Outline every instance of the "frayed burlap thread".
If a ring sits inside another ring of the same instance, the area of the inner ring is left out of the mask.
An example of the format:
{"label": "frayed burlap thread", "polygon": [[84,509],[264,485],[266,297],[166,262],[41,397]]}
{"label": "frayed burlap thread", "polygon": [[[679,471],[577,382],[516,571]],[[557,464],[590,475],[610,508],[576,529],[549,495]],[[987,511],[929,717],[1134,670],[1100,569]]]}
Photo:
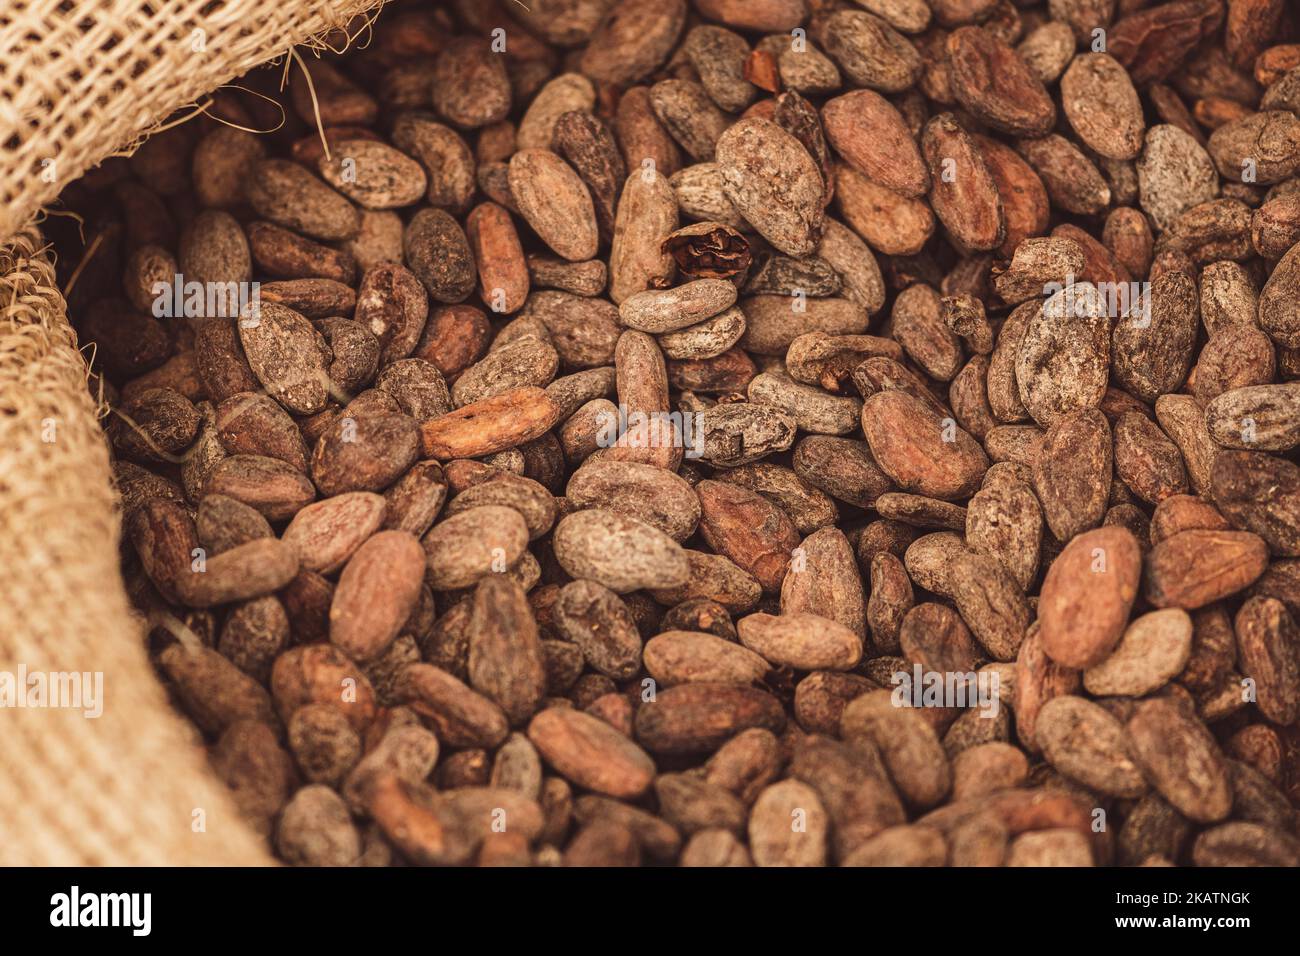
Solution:
{"label": "frayed burlap thread", "polygon": [[137,140],[164,119],[250,69],[287,53],[292,46],[346,26],[354,17],[378,7],[379,0],[17,0],[0,2],[0,241],[28,224],[41,206],[54,200],[64,187],[112,153]]}
{"label": "frayed burlap thread", "polygon": [[224,787],[211,772],[195,732],[172,708],[146,657],[143,627],[129,606],[118,569],[119,515],[111,483],[108,449],[86,381],[86,372],[48,254],[32,227],[0,246],[0,674],[102,673],[102,716],[86,717],[83,709],[8,707],[0,709],[0,865],[251,865],[271,863],[264,844],[239,818]]}

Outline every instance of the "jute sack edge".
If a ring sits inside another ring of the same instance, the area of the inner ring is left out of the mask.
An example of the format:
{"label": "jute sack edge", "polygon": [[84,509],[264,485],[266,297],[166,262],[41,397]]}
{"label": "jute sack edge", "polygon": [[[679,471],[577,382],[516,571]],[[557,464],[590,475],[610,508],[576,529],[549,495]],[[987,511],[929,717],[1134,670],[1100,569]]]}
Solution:
{"label": "jute sack edge", "polygon": [[[198,15],[206,2],[176,2],[153,11],[137,0],[79,4],[61,13],[58,0],[18,0],[0,31],[0,59],[24,73],[24,85],[0,80],[0,125],[20,129],[17,147],[0,149],[0,263],[0,704],[0,865],[269,865],[266,842],[242,821],[227,790],[211,771],[196,731],[173,710],[146,654],[144,624],[129,606],[119,569],[120,518],[98,406],[87,388],[87,369],[55,278],[52,256],[31,219],[66,184],[198,96],[375,6],[376,0],[321,2],[231,0],[206,19]],[[204,29],[207,58],[191,59],[178,41]]]}
{"label": "jute sack edge", "polygon": [[[63,0],[9,0],[0,25],[0,71],[0,167],[0,238],[8,238],[31,221],[41,207],[55,200],[64,186],[115,153],[138,141],[163,120],[236,77],[303,44],[322,46],[317,38],[348,25],[354,17],[380,7],[384,0],[226,0],[217,7],[208,0],[169,0],[161,4],[135,0],[74,0],[69,8]],[[364,28],[352,25],[364,38]]]}
{"label": "jute sack edge", "polygon": [[110,476],[109,451],[86,380],[86,367],[55,281],[53,264],[37,230],[31,227],[0,246],[0,588],[0,846],[0,865],[251,865],[271,863],[263,842],[239,817],[227,791],[209,768],[195,730],[172,709],[146,655],[144,625],[129,605],[118,568],[119,514]]}

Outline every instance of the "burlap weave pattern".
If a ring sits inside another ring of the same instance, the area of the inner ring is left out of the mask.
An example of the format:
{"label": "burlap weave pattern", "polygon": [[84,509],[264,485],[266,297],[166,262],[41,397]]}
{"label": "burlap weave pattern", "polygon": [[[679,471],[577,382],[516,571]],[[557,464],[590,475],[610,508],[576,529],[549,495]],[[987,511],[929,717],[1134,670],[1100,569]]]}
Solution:
{"label": "burlap weave pattern", "polygon": [[[0,671],[103,673],[103,713],[95,719],[73,709],[10,707],[0,710],[0,864],[234,864],[267,862],[259,841],[240,821],[189,730],[170,707],[146,657],[141,626],[132,617],[116,565],[120,526],[112,490],[108,450],[86,382],[86,370],[38,233],[30,228],[0,247],[0,569]],[[205,833],[192,828],[193,810],[203,810]]]}
{"label": "burlap weave pattern", "polygon": [[294,44],[346,25],[351,17],[379,5],[380,0],[7,0],[0,4],[0,240],[26,225],[41,206],[53,200],[64,186],[174,112],[248,70],[286,52]]}
{"label": "burlap weave pattern", "polygon": [[[378,0],[12,0],[0,6],[0,672],[102,672],[103,716],[88,719],[79,709],[0,708],[0,865],[226,865],[271,863],[263,842],[242,823],[186,723],[172,710],[147,658],[141,624],[131,613],[118,568],[119,523],[107,448],[52,263],[31,217],[66,184],[183,106],[247,70],[378,5]],[[53,159],[57,176],[42,178],[42,159]],[[204,30],[204,53],[194,52],[191,37]],[[195,810],[202,810],[203,828],[193,827]]]}

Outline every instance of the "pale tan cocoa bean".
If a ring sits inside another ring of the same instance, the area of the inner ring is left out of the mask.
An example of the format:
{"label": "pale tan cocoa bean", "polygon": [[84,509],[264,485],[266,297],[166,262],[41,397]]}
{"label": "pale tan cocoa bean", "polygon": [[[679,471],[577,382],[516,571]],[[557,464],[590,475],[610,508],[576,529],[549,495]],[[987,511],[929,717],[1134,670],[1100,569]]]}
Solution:
{"label": "pale tan cocoa bean", "polygon": [[421,540],[428,558],[427,581],[436,589],[447,590],[469,586],[486,576],[503,574],[518,561],[527,546],[528,530],[523,518],[515,509],[497,505],[486,505],[465,511],[434,526]]}
{"label": "pale tan cocoa bean", "polygon": [[1156,790],[1185,817],[1199,823],[1210,823],[1225,819],[1231,811],[1233,796],[1226,762],[1216,742],[1203,724],[1189,713],[1187,706],[1172,698],[1152,698],[1139,703],[1127,723],[1131,750],[1137,762]]}
{"label": "pale tan cocoa bean", "polygon": [[785,780],[767,787],[758,797],[750,813],[748,824],[749,842],[756,866],[820,866],[825,864],[829,819],[816,792],[809,786],[796,780]]}
{"label": "pale tan cocoa bean", "polygon": [[[823,212],[821,175],[812,159],[797,139],[772,122],[759,119],[744,119],[728,129],[717,141],[717,158],[725,192],[740,214],[773,245],[788,255],[799,256],[813,252],[820,238]],[[777,181],[783,184],[779,190],[772,187]]]}
{"label": "pale tan cocoa bean", "polygon": [[715,601],[731,613],[742,613],[752,609],[762,596],[762,586],[755,577],[725,556],[688,549],[684,549],[687,557],[689,576],[687,583],[676,588],[654,589],[650,592],[656,601],[665,605],[673,605],[693,599],[705,599]]}
{"label": "pale tan cocoa bean", "polygon": [[1019,786],[1027,779],[1029,768],[1024,753],[1014,746],[1000,742],[991,742],[973,746],[964,750],[953,759],[953,800],[958,801],[1009,787]]}
{"label": "pale tan cocoa bean", "polygon": [[1022,834],[1014,839],[1008,848],[1006,865],[1014,867],[1038,867],[1061,866],[1077,867],[1094,865],[1093,856],[1086,837],[1074,830],[1060,829],[1045,829]]}
{"label": "pale tan cocoa bean", "polygon": [[659,530],[630,517],[602,509],[591,509],[576,512],[563,518],[556,527],[553,544],[557,559],[574,577],[584,577],[599,582],[619,594],[642,588],[676,587],[686,583],[689,571],[685,554],[678,544]]}
{"label": "pale tan cocoa bean", "polygon": [[862,654],[862,639],[850,629],[828,618],[808,613],[773,615],[759,613],[740,619],[737,623],[737,630],[742,644],[773,664],[788,666],[800,670],[847,670],[855,666]]}
{"label": "pale tan cocoa bean", "polygon": [[1041,707],[1036,723],[1035,738],[1048,762],[1063,774],[1103,794],[1125,797],[1137,797],[1146,792],[1149,784],[1130,753],[1123,725],[1099,706],[1080,697],[1067,695],[1052,698]]}
{"label": "pale tan cocoa bean", "polygon": [[678,225],[678,201],[662,167],[651,166],[641,167],[639,156],[635,162],[639,169],[630,175],[623,186],[616,213],[609,265],[609,296],[616,305],[635,293],[669,284],[675,271],[674,259],[660,247]]}
{"label": "pale tan cocoa bean", "polygon": [[1157,689],[1182,672],[1191,654],[1193,629],[1191,616],[1179,609],[1172,608],[1151,612],[1136,619],[1129,625],[1119,643],[1107,659],[1083,672],[1084,687],[1095,696],[1118,696],[1141,697]]}

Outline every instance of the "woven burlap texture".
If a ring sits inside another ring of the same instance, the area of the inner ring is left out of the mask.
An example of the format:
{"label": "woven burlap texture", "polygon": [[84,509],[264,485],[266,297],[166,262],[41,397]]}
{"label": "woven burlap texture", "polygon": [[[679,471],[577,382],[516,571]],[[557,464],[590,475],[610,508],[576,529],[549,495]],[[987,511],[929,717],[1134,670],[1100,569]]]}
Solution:
{"label": "woven burlap texture", "polygon": [[[147,658],[142,628],[131,614],[116,563],[120,530],[106,444],[49,256],[33,228],[0,247],[0,672],[103,674],[102,716],[86,717],[83,709],[10,707],[0,710],[0,865],[251,864],[268,862],[260,841],[242,824],[222,787],[208,769],[194,734],[171,708]],[[202,810],[203,828],[194,827],[194,810]]]}
{"label": "woven burlap texture", "polygon": [[[10,0],[0,4],[0,474],[0,674],[89,672],[103,674],[103,713],[95,719],[69,708],[0,708],[0,865],[258,865],[271,863],[264,842],[241,822],[223,786],[211,772],[193,731],[173,710],[147,659],[142,624],[131,613],[118,568],[120,521],[110,480],[109,453],[51,260],[32,218],[67,183],[157,125],[164,117],[252,68],[379,5],[377,0]],[[40,175],[52,159],[57,176]],[[191,41],[203,30],[202,54]]]}
{"label": "woven burlap texture", "polygon": [[166,117],[254,67],[287,52],[292,46],[346,25],[352,17],[377,7],[381,0],[0,0],[0,239],[7,238],[30,221],[40,207],[56,198],[62,188],[113,152],[132,143]]}

